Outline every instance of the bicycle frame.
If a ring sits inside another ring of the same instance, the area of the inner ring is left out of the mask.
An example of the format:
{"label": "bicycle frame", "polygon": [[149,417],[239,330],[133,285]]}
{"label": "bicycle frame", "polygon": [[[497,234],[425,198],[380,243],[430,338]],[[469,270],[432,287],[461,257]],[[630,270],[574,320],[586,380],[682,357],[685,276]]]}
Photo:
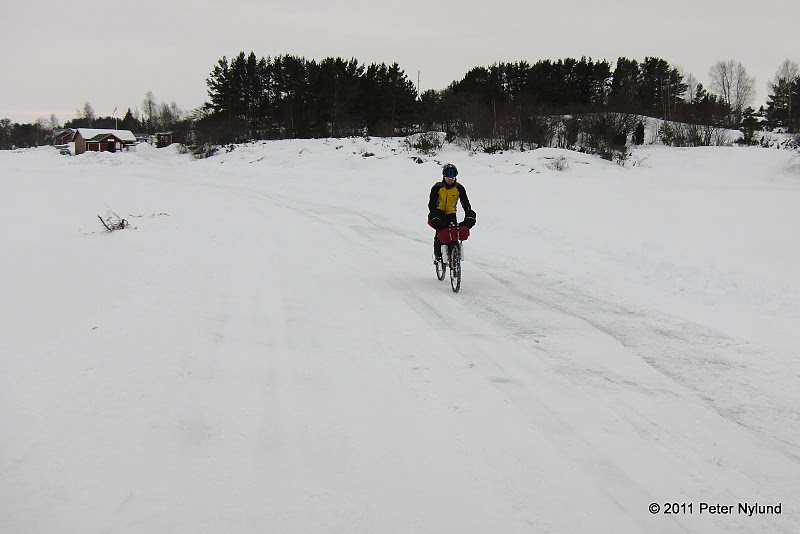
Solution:
{"label": "bicycle frame", "polygon": [[[461,253],[462,249],[461,228],[459,225],[454,225],[439,232],[439,238],[443,246],[447,246],[447,259],[446,263],[443,261],[441,266],[437,264],[437,277],[440,281],[444,279],[446,266],[449,266],[450,270],[451,287],[454,292],[459,292],[461,281]],[[468,228],[465,228],[468,233]],[[441,238],[446,238],[446,241]]]}

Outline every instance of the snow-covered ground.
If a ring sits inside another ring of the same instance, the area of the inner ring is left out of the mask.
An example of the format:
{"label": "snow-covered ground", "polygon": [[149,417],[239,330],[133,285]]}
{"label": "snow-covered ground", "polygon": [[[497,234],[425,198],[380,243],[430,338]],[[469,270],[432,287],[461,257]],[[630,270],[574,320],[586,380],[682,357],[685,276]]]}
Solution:
{"label": "snow-covered ground", "polygon": [[[11,533],[249,533],[798,532],[800,520],[800,163],[790,151],[749,148],[638,148],[629,167],[558,149],[473,155],[451,146],[417,165],[400,139],[332,139],[253,143],[199,162],[170,150],[140,146],[136,153],[61,156],[49,148],[0,153],[0,297],[0,531]],[[466,246],[461,293],[434,278],[431,229],[425,224],[428,194],[444,162],[456,163],[479,219]],[[111,209],[131,222],[132,228],[108,233],[97,219]],[[738,503],[776,507],[763,514],[740,513]],[[561,173],[548,165],[562,155],[570,166]],[[713,513],[705,505],[733,505],[729,513]],[[685,504],[677,514],[664,514],[666,503]]]}

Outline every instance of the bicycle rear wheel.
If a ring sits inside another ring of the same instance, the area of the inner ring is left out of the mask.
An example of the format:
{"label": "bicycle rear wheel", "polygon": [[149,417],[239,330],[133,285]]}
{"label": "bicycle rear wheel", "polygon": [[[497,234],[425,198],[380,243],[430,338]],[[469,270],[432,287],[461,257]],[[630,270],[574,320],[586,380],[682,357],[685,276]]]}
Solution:
{"label": "bicycle rear wheel", "polygon": [[458,243],[456,243],[451,247],[450,256],[450,278],[452,290],[455,292],[459,291],[461,283],[461,270],[460,251],[460,247]]}

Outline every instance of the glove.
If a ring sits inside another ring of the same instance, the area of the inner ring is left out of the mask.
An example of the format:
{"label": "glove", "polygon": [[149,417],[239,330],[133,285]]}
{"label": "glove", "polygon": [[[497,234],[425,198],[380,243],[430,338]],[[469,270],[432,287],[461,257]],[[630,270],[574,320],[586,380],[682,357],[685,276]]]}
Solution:
{"label": "glove", "polygon": [[465,220],[460,224],[466,226],[471,229],[476,223],[476,213],[472,210],[465,210]]}
{"label": "glove", "polygon": [[435,216],[429,220],[430,226],[437,230],[437,231],[447,227],[448,225],[442,217]]}

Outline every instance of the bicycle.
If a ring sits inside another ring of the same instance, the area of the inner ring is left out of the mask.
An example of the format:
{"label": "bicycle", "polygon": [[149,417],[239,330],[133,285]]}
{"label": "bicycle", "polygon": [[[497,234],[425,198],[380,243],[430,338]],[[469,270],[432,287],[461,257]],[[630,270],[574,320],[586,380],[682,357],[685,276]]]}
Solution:
{"label": "bicycle", "polygon": [[435,265],[437,277],[441,282],[445,277],[448,264],[450,269],[450,275],[451,287],[454,292],[460,291],[461,278],[462,241],[469,237],[469,228],[465,226],[454,225],[437,232],[440,242],[447,247],[447,262],[443,260],[435,260]]}

